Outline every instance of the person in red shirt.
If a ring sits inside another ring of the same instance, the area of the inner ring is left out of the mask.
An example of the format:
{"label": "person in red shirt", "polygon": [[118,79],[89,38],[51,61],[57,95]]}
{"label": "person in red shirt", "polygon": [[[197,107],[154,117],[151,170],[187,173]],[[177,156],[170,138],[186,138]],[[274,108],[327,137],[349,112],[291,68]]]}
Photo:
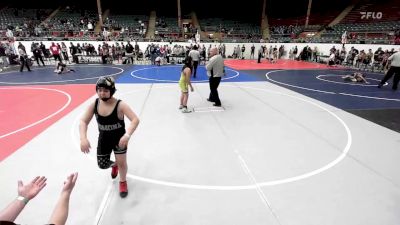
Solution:
{"label": "person in red shirt", "polygon": [[53,56],[55,61],[58,60],[59,60],[60,63],[62,63],[62,60],[60,56],[60,52],[61,50],[59,46],[57,46],[53,41],[52,44],[50,48],[50,50]]}

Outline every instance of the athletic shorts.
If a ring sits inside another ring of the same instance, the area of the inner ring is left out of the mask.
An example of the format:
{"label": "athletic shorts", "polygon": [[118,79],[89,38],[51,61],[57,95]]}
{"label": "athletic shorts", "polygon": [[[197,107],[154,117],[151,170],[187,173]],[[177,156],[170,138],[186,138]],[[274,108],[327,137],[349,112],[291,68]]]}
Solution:
{"label": "athletic shorts", "polygon": [[183,81],[179,81],[179,86],[182,92],[184,93],[188,93],[188,84]]}

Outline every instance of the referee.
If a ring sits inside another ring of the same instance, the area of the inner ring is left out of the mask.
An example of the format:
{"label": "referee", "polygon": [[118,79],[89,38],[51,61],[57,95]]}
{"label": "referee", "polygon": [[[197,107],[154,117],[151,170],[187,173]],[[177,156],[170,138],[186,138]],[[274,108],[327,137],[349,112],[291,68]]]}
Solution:
{"label": "referee", "polygon": [[[378,88],[380,88],[394,75],[392,88],[394,91],[398,89],[398,84],[400,80],[400,50],[389,57],[388,59],[391,63],[390,69],[389,69],[384,77],[381,81],[378,86]],[[389,63],[386,64],[386,65],[387,66]]]}

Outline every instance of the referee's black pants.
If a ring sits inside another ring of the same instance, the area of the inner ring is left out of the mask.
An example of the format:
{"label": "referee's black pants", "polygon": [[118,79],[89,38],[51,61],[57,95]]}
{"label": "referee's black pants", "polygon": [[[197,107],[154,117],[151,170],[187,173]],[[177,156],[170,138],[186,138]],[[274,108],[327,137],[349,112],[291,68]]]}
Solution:
{"label": "referee's black pants", "polygon": [[397,90],[398,89],[398,85],[400,80],[400,67],[393,66],[392,65],[388,71],[385,76],[380,83],[380,87],[381,86],[384,84],[394,75],[392,88],[393,90]]}
{"label": "referee's black pants", "polygon": [[215,77],[211,76],[209,79],[210,92],[209,99],[210,101],[214,102],[216,106],[220,106],[221,104],[221,102],[219,98],[218,90],[217,90],[221,80],[221,77]]}
{"label": "referee's black pants", "polygon": [[20,68],[20,72],[22,72],[25,65],[27,67],[28,71],[31,71],[29,65],[27,61],[28,60],[27,57],[23,56],[20,56],[20,64],[21,64]]}

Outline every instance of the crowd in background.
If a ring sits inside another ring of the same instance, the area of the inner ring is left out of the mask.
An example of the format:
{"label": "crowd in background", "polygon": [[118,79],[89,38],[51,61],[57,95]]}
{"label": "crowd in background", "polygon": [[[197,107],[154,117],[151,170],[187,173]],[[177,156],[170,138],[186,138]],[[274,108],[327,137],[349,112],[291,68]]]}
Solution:
{"label": "crowd in background", "polygon": [[[50,39],[56,41],[80,40],[81,41],[125,41],[132,40],[156,42],[173,41],[182,41],[195,40],[194,36],[199,29],[189,22],[184,24],[180,27],[176,24],[171,24],[167,23],[164,17],[157,17],[155,27],[155,34],[146,39],[146,33],[148,30],[148,22],[146,16],[139,16],[131,15],[130,21],[125,21],[128,15],[117,15],[104,17],[103,26],[99,26],[98,21],[98,16],[94,10],[83,10],[72,6],[68,6],[59,10],[55,15],[51,16],[52,9],[34,9],[30,10],[26,9],[7,8],[0,11],[0,18],[3,17],[0,27],[0,31],[4,40],[9,40],[14,39],[18,41],[35,40],[40,40],[44,41]],[[222,20],[219,25],[211,24],[201,28],[203,31],[210,27],[214,27],[214,33],[209,33],[207,37],[210,42],[216,41],[239,43],[265,42],[266,43],[340,43],[341,40],[340,35],[327,36],[323,35],[306,36],[302,36],[301,33],[314,26],[320,27],[322,26],[312,25],[307,27],[296,25],[282,25],[276,24],[270,25],[269,30],[270,35],[267,39],[263,39],[261,29],[250,24],[242,23],[236,21]],[[375,37],[368,37],[368,33],[348,30],[348,43],[383,44],[400,44],[400,31],[397,27],[387,31],[379,31],[379,38]],[[316,32],[322,31],[317,29]]]}

